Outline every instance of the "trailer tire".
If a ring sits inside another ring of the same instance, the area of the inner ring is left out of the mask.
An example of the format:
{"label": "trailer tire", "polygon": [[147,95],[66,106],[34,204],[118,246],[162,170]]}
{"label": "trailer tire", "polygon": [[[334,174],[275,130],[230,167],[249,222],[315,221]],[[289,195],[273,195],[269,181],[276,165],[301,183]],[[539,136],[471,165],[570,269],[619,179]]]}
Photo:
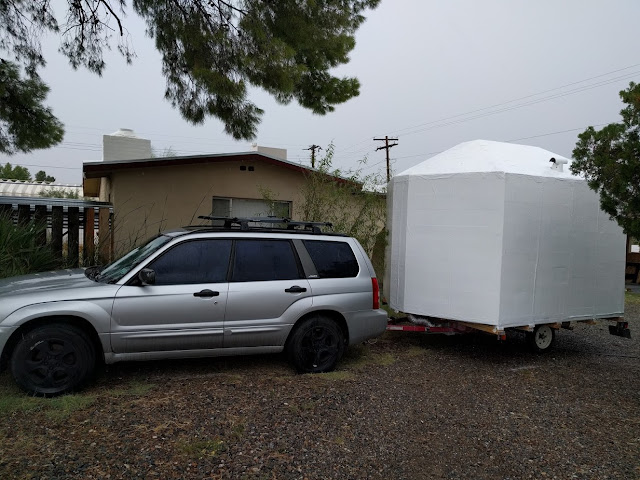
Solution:
{"label": "trailer tire", "polygon": [[548,325],[537,325],[532,332],[527,332],[527,340],[529,345],[533,352],[538,353],[544,353],[552,349],[555,343],[555,330]]}

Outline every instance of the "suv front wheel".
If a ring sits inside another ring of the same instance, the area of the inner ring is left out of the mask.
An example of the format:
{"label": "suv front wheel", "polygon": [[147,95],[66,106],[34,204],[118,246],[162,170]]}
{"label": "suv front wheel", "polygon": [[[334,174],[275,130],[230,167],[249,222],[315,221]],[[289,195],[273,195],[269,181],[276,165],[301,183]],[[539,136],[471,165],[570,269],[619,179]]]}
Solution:
{"label": "suv front wheel", "polygon": [[67,324],[58,323],[39,327],[28,332],[19,340],[11,356],[11,372],[17,384],[28,393],[39,396],[54,396],[66,393],[82,386],[92,376],[95,365],[95,350],[90,340],[84,332],[76,327]]}
{"label": "suv front wheel", "polygon": [[321,373],[333,370],[344,351],[344,335],[338,324],[330,318],[319,315],[303,320],[293,333],[288,344],[287,352],[289,360],[300,373]]}

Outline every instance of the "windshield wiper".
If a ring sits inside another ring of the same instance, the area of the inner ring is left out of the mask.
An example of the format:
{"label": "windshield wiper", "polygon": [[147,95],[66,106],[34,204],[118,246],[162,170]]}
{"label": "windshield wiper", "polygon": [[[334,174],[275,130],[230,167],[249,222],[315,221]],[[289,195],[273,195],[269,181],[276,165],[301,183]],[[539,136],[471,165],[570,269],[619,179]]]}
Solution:
{"label": "windshield wiper", "polygon": [[86,269],[84,273],[86,277],[93,281],[98,281],[100,274],[100,273],[104,267],[103,266],[95,265],[96,266],[91,266]]}

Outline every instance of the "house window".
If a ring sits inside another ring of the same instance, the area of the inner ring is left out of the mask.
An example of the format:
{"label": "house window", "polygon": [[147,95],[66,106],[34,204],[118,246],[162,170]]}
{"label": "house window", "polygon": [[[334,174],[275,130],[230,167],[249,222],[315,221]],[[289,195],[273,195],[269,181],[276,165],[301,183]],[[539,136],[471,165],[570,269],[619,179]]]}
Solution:
{"label": "house window", "polygon": [[233,217],[246,218],[271,216],[291,218],[291,202],[283,201],[272,201],[261,199],[247,199],[235,198],[213,197],[212,204],[212,216]]}

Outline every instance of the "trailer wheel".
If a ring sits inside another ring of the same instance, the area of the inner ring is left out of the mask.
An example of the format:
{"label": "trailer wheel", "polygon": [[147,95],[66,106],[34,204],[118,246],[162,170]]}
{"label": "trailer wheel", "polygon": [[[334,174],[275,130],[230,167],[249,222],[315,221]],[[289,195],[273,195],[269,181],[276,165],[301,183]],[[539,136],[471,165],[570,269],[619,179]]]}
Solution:
{"label": "trailer wheel", "polygon": [[548,325],[536,325],[533,332],[527,332],[527,340],[532,350],[536,353],[543,353],[551,350],[555,342],[555,330]]}

